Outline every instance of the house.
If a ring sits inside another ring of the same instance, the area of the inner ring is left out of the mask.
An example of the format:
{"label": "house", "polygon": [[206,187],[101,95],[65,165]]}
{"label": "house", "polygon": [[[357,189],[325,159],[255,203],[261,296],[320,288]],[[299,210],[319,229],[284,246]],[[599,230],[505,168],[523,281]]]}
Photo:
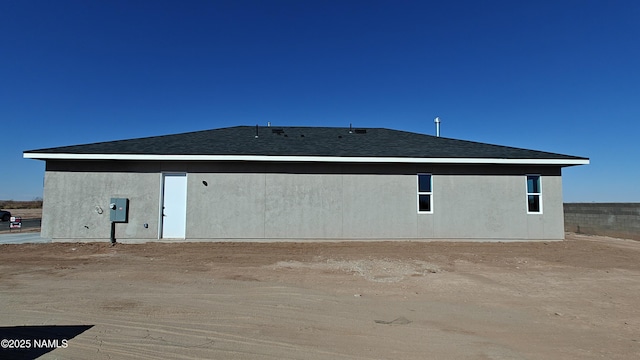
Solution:
{"label": "house", "polygon": [[[24,158],[46,160],[42,236],[58,241],[103,241],[111,237],[121,242],[172,241],[403,240],[440,239],[483,240],[559,240],[564,238],[561,171],[563,167],[590,163],[587,158],[452,139],[402,131],[379,128],[281,127],[237,126],[196,132],[26,151]],[[125,215],[114,222],[114,213]]]}

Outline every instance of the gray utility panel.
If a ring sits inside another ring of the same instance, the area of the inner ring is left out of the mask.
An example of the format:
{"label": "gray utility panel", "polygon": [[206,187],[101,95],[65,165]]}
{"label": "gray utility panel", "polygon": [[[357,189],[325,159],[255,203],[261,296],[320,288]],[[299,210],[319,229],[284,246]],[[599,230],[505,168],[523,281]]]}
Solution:
{"label": "gray utility panel", "polygon": [[124,223],[128,222],[128,205],[129,199],[125,198],[111,198],[109,208],[110,206],[110,222],[120,222]]}

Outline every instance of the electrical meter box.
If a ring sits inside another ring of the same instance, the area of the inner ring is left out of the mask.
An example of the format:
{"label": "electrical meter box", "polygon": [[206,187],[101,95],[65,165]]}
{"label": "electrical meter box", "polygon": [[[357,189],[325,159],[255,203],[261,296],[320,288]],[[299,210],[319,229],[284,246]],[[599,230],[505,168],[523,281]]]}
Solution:
{"label": "electrical meter box", "polygon": [[129,199],[125,198],[111,198],[110,205],[109,204],[110,212],[110,222],[122,222],[126,223],[128,220],[128,207]]}

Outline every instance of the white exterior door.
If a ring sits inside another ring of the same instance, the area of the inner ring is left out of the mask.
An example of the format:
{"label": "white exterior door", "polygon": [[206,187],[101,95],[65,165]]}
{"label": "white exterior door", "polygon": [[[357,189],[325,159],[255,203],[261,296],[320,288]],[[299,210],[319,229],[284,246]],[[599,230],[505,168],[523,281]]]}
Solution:
{"label": "white exterior door", "polygon": [[186,232],[186,212],[187,178],[186,174],[182,173],[180,174],[163,174],[163,197],[161,213],[161,238],[171,238],[184,239]]}

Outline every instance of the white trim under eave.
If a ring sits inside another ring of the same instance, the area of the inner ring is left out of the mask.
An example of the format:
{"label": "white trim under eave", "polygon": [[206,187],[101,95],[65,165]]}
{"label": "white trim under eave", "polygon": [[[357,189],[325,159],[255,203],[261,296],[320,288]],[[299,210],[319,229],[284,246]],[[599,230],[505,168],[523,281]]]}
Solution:
{"label": "white trim under eave", "polygon": [[342,157],[320,156],[275,156],[253,155],[159,155],[137,154],[76,154],[54,153],[31,153],[27,152],[23,154],[24,158],[44,160],[131,160],[154,161],[258,161],[281,162],[311,162],[368,163],[424,163],[435,164],[439,163],[454,164],[503,164],[526,165],[584,165],[589,164],[589,159],[515,159],[493,158],[428,158],[382,157]]}

